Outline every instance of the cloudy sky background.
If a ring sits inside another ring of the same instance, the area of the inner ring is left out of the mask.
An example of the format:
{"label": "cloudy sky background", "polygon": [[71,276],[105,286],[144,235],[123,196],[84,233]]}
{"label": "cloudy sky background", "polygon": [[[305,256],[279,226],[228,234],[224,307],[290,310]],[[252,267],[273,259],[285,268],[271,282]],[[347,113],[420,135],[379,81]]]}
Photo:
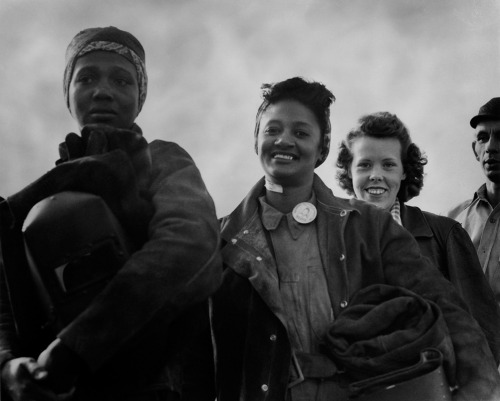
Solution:
{"label": "cloudy sky background", "polygon": [[469,197],[484,179],[470,148],[473,132],[468,121],[486,101],[500,94],[500,3],[496,0],[109,0],[0,0],[0,75],[0,195],[5,197],[17,191],[51,168],[57,156],[57,145],[76,125],[66,108],[62,94],[65,49],[72,37],[85,27],[113,25],[134,33],[145,46],[149,79],[148,99],[137,121],[148,140],[161,139],[177,142],[191,154],[201,171],[220,216],[227,214],[238,204],[263,172],[253,149],[253,132],[255,112],[260,103],[260,84],[298,76],[323,82],[338,98],[332,109],[332,147],[329,159],[316,171],[338,196],[347,196],[335,183],[335,163],[337,144],[362,114],[385,110],[395,113],[406,123],[414,140],[428,156],[425,185],[421,195],[409,203],[442,215],[454,204]]}

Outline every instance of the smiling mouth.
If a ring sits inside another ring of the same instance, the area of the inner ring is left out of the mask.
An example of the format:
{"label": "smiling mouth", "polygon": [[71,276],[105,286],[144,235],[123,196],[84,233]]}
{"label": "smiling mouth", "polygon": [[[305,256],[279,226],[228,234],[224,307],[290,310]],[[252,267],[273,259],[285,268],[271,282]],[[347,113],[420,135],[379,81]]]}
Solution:
{"label": "smiling mouth", "polygon": [[273,153],[272,156],[275,159],[283,160],[287,160],[289,161],[297,159],[297,156],[289,154],[281,153]]}
{"label": "smiling mouth", "polygon": [[367,192],[371,195],[381,195],[387,192],[387,189],[383,188],[368,188],[364,190]]}

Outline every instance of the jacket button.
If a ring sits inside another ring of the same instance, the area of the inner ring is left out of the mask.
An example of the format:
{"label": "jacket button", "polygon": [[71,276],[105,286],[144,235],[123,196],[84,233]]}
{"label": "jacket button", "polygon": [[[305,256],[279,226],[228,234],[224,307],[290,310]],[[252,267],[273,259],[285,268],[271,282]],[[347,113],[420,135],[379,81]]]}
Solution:
{"label": "jacket button", "polygon": [[262,257],[258,256],[257,255],[256,260],[260,262],[261,260],[262,262]]}
{"label": "jacket button", "polygon": [[261,386],[262,391],[267,392],[268,390],[268,385],[264,384]]}
{"label": "jacket button", "polygon": [[340,306],[341,308],[345,308],[348,304],[348,302],[344,300],[345,301],[341,301]]}
{"label": "jacket button", "polygon": [[342,217],[346,216],[347,212],[346,210],[342,210],[340,213],[341,218]]}
{"label": "jacket button", "polygon": [[495,218],[491,218],[489,219],[490,223],[495,223],[496,221],[496,219]]}
{"label": "jacket button", "polygon": [[341,254],[340,259],[339,257],[340,261],[344,261],[345,259],[345,255],[343,254]]}
{"label": "jacket button", "polygon": [[270,336],[270,340],[272,341],[276,341],[277,337],[275,334],[273,334]]}
{"label": "jacket button", "polygon": [[244,234],[248,234],[249,231],[248,230],[244,230],[243,233]]}
{"label": "jacket button", "polygon": [[231,239],[232,244],[236,244],[237,240],[238,239],[233,239],[235,238]]}

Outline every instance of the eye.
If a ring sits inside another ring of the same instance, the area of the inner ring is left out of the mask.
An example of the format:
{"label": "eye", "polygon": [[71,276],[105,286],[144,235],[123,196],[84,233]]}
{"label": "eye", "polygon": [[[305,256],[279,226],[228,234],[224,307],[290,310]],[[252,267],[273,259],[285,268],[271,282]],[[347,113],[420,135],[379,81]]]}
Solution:
{"label": "eye", "polygon": [[488,135],[484,133],[479,133],[481,134],[477,135],[477,139],[476,137],[477,142],[482,143],[487,142],[489,139],[489,135]]}
{"label": "eye", "polygon": [[76,82],[83,84],[88,84],[92,83],[94,78],[93,76],[89,74],[84,74],[86,75],[81,75],[77,77]]}
{"label": "eye", "polygon": [[126,78],[116,78],[115,81],[118,86],[124,87],[128,85],[132,84],[131,80],[130,80]]}
{"label": "eye", "polygon": [[279,128],[274,126],[269,126],[268,128],[267,126],[264,132],[268,135],[275,135],[279,133]]}
{"label": "eye", "polygon": [[309,135],[309,133],[303,130],[297,130],[296,133],[297,137],[301,138],[306,137],[310,136]]}
{"label": "eye", "polygon": [[371,167],[371,164],[368,162],[359,162],[356,166],[357,168],[362,169],[367,169]]}
{"label": "eye", "polygon": [[391,168],[396,167],[396,163],[392,162],[387,162],[383,165],[387,168]]}

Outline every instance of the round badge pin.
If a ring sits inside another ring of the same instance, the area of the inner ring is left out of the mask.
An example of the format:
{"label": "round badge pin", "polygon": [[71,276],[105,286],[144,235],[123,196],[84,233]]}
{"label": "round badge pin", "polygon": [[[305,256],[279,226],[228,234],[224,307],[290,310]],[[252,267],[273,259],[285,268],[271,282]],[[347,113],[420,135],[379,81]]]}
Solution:
{"label": "round badge pin", "polygon": [[298,222],[302,224],[307,224],[311,222],[316,218],[317,212],[316,207],[312,204],[308,202],[301,202],[295,206],[292,212],[293,218]]}

